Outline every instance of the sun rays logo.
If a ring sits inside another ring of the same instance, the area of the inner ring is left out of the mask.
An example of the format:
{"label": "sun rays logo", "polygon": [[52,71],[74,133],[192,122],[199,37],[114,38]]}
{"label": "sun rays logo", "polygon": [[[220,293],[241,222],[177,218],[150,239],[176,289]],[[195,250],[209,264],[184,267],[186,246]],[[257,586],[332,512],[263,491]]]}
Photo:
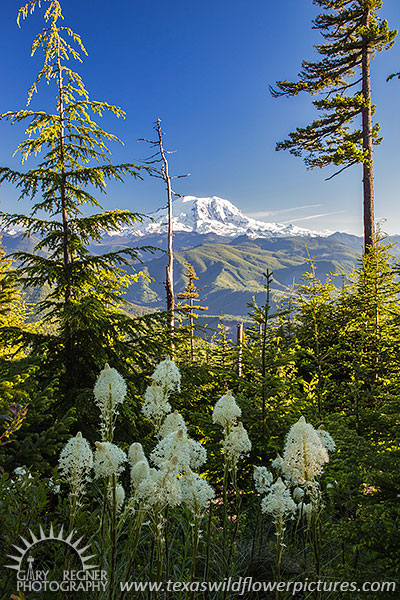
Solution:
{"label": "sun rays logo", "polygon": [[[31,541],[21,536],[21,546],[13,545],[16,553],[6,555],[15,562],[5,567],[17,571],[17,590],[41,592],[45,591],[64,592],[105,590],[107,585],[107,575],[105,571],[98,569],[96,564],[91,562],[95,555],[86,553],[90,549],[90,545],[81,545],[83,537],[73,540],[77,532],[74,530],[64,537],[64,529],[62,525],[57,535],[51,524],[49,533],[47,535],[41,526],[39,536],[37,536],[30,530]],[[81,569],[64,569],[57,579],[49,579],[50,569],[34,568],[35,559],[31,554],[33,548],[50,542],[61,542],[64,546],[68,546],[78,557],[81,565]]]}

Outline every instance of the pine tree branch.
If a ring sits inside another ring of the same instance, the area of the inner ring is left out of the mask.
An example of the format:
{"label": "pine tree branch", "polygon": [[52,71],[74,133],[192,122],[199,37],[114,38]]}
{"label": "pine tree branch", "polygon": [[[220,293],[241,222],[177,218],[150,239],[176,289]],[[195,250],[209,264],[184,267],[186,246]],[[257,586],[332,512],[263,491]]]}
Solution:
{"label": "pine tree branch", "polygon": [[342,172],[358,163],[358,161],[353,161],[332,175],[325,179],[325,181],[328,181],[332,179],[338,175],[342,173]]}

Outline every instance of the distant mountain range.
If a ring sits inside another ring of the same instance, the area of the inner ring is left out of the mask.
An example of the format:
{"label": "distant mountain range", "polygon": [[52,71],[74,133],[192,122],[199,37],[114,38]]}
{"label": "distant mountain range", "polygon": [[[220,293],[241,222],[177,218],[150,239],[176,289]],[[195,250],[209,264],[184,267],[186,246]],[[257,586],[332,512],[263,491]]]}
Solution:
{"label": "distant mountain range", "polygon": [[[202,304],[209,307],[208,315],[218,316],[222,313],[239,318],[247,314],[247,304],[254,296],[258,303],[263,302],[265,296],[263,272],[269,269],[273,271],[273,300],[277,301],[283,295],[291,292],[306,270],[308,253],[314,258],[318,276],[323,280],[332,270],[347,274],[353,270],[362,254],[362,239],[356,236],[338,232],[332,234],[320,233],[292,226],[258,221],[246,216],[229,201],[218,198],[198,198],[188,196],[174,201],[175,293],[182,292],[186,284],[184,262],[193,264],[199,279],[197,286],[204,289],[200,292]],[[165,269],[167,258],[164,252],[154,254],[142,253],[143,264],[136,266],[136,270],[141,270],[153,278],[150,282],[142,278],[132,286],[127,295],[138,311],[160,309],[165,308]],[[150,245],[166,250],[166,209],[160,209],[152,215],[153,221],[149,220],[136,227],[127,228],[115,235],[106,235],[100,243],[93,244],[92,251],[99,254],[127,247]],[[19,250],[30,251],[38,240],[23,238],[21,232],[11,231],[3,234],[3,242],[10,253]],[[400,252],[394,249],[395,256],[400,259]],[[400,237],[396,235],[391,241],[398,241]]]}
{"label": "distant mountain range", "polygon": [[[214,234],[220,236],[234,238],[245,234],[250,238],[263,238],[289,236],[313,236],[322,234],[292,225],[287,225],[276,223],[269,223],[248,217],[229,201],[215,196],[211,197],[199,198],[192,196],[184,196],[173,201],[173,227],[175,232],[180,233]],[[168,226],[168,214],[167,207],[160,209],[149,215],[149,219],[137,226],[125,228],[119,235],[130,235],[146,237],[155,234],[166,233]]]}

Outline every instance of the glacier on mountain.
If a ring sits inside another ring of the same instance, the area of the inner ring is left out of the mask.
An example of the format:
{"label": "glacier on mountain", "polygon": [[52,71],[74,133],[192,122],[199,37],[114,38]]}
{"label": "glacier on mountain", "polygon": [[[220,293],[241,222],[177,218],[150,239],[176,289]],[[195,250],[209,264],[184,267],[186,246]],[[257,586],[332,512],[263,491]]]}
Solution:
{"label": "glacier on mountain", "polygon": [[[290,236],[315,236],[328,235],[328,233],[314,231],[289,224],[271,223],[258,220],[247,216],[233,204],[229,201],[215,196],[201,198],[193,196],[177,197],[173,202],[173,232],[180,232],[204,234],[212,234],[232,238],[246,235],[251,238],[285,237]],[[168,224],[168,211],[166,206],[157,210],[148,216],[154,220],[148,219],[134,227],[125,228],[120,234],[124,235],[129,234],[143,237],[167,232]]]}

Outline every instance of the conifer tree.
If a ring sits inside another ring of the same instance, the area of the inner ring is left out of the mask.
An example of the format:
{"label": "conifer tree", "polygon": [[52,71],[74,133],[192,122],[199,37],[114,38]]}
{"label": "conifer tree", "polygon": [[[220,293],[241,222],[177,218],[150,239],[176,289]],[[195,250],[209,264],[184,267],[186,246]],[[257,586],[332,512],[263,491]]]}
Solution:
{"label": "conifer tree", "polygon": [[[252,302],[247,303],[249,310],[248,315],[252,322],[252,324],[248,329],[249,338],[259,355],[261,382],[262,412],[262,417],[264,422],[266,410],[266,404],[268,393],[268,389],[271,389],[270,373],[268,371],[275,360],[275,356],[271,359],[271,352],[270,335],[275,336],[274,332],[270,331],[271,325],[276,319],[285,315],[289,311],[285,310],[273,310],[271,299],[271,287],[273,280],[273,272],[268,269],[263,275],[266,281],[264,287],[266,294],[265,303],[259,306],[253,296]],[[258,364],[258,356],[257,361],[252,356],[252,364]],[[268,354],[268,347],[270,347],[270,351]],[[273,377],[277,374],[273,372]]]}
{"label": "conifer tree", "polygon": [[196,274],[194,266],[187,262],[184,263],[187,268],[187,272],[182,275],[188,279],[188,281],[184,291],[179,293],[177,297],[180,299],[188,301],[188,303],[179,306],[186,314],[189,320],[189,325],[191,356],[191,360],[194,361],[194,320],[198,319],[198,316],[195,311],[204,311],[208,310],[208,307],[193,304],[198,300],[199,296],[198,289],[194,282],[200,278]]}
{"label": "conifer tree", "polygon": [[273,279],[273,273],[268,270],[263,275],[266,279],[266,283],[264,287],[266,291],[266,301],[264,305],[260,307],[257,304],[254,297],[252,302],[248,303],[248,306],[250,310],[249,315],[253,320],[259,329],[257,337],[261,337],[261,366],[262,388],[262,412],[263,420],[265,415],[266,399],[265,379],[266,377],[266,359],[267,331],[269,323],[271,310],[270,297],[271,286]]}
{"label": "conifer tree", "polygon": [[215,357],[216,357],[218,366],[224,370],[228,368],[229,360],[232,348],[232,341],[229,336],[229,330],[224,321],[224,316],[221,312],[217,326],[217,331],[212,341],[216,340]]}
{"label": "conifer tree", "polygon": [[308,347],[309,372],[313,374],[309,383],[305,385],[309,398],[315,400],[318,418],[320,417],[328,391],[329,378],[327,374],[328,369],[326,364],[326,360],[332,340],[333,328],[331,321],[333,317],[333,306],[336,289],[332,281],[333,274],[328,274],[324,283],[317,276],[314,258],[307,252],[308,256],[306,260],[309,270],[303,275],[301,283],[296,286],[297,300],[297,313],[296,318],[301,322],[306,322],[307,326],[303,330],[298,326],[297,333],[300,342]]}
{"label": "conifer tree", "polygon": [[72,421],[71,416],[64,411],[61,418],[54,416],[49,424],[49,413],[58,393],[57,378],[53,375],[53,381],[47,385],[38,379],[44,361],[43,357],[33,357],[15,341],[21,335],[37,330],[37,324],[29,322],[31,315],[30,307],[26,305],[23,295],[19,289],[17,277],[18,271],[13,268],[12,261],[6,257],[4,248],[0,244],[0,414],[0,465],[10,470],[22,464],[29,465],[36,463],[39,469],[45,471],[49,469],[48,459],[56,453],[64,441],[67,430]]}
{"label": "conifer tree", "polygon": [[21,294],[17,288],[15,273],[12,267],[11,260],[5,256],[6,253],[0,241],[0,411],[6,411],[9,405],[17,402],[22,403],[25,399],[21,390],[21,385],[28,376],[27,372],[21,373],[16,373],[14,366],[22,354],[11,338],[4,333],[11,329],[18,330],[23,327],[28,313]]}
{"label": "conifer tree", "polygon": [[[89,207],[101,208],[95,192],[103,193],[108,180],[122,181],[126,175],[141,179],[140,169],[152,170],[129,163],[112,165],[106,143],[120,141],[117,137],[103,130],[93,118],[107,112],[124,119],[123,109],[104,102],[91,100],[80,76],[68,66],[71,58],[81,62],[86,51],[78,34],[62,24],[63,16],[59,0],[45,0],[48,5],[44,15],[46,26],[36,37],[32,45],[32,54],[43,48],[44,64],[28,93],[27,109],[7,112],[0,117],[15,123],[26,122],[25,139],[17,146],[24,162],[43,153],[42,159],[26,172],[0,167],[0,182],[12,182],[20,191],[20,199],[30,198],[33,203],[30,215],[2,214],[2,226],[21,225],[27,236],[37,235],[41,238],[32,253],[20,252],[16,254],[22,281],[27,285],[37,287],[49,286],[50,292],[36,307],[44,320],[56,326],[57,336],[43,336],[35,342],[40,348],[45,343],[52,361],[58,357],[58,364],[64,372],[64,389],[71,390],[93,376],[118,340],[132,333],[132,320],[120,310],[121,295],[138,275],[128,276],[123,267],[138,257],[138,249],[129,248],[96,256],[90,253],[89,244],[100,239],[104,233],[116,231],[141,219],[141,215],[125,210],[114,210],[87,215]],[[41,81],[54,86],[55,108],[53,113],[42,110],[30,110],[29,105]],[[31,0],[19,9],[18,24],[42,4],[39,0]],[[89,369],[87,359],[95,363]]]}
{"label": "conifer tree", "polygon": [[[376,107],[372,104],[370,70],[371,61],[378,52],[392,47],[398,31],[389,29],[387,20],[380,20],[378,13],[382,6],[382,0],[312,0],[325,11],[313,21],[314,28],[319,30],[325,41],[315,47],[322,58],[318,61],[303,61],[297,82],[277,81],[277,88],[270,88],[274,96],[294,96],[303,91],[322,96],[313,101],[314,106],[324,114],[307,127],[300,127],[289,134],[289,138],[277,144],[276,150],[287,149],[296,156],[305,155],[305,164],[311,168],[333,165],[342,167],[331,178],[354,164],[363,164],[363,203],[365,252],[374,244],[374,204],[373,145],[379,144],[382,139],[379,135],[379,124],[371,122]],[[352,123],[357,117],[361,117],[361,126]]]}
{"label": "conifer tree", "polygon": [[[22,326],[27,317],[27,309],[23,301],[20,291],[17,289],[16,274],[12,266],[12,261],[6,257],[6,252],[2,245],[0,236],[0,328],[17,327]],[[0,348],[0,356],[9,356],[10,352],[10,348],[3,336]]]}

